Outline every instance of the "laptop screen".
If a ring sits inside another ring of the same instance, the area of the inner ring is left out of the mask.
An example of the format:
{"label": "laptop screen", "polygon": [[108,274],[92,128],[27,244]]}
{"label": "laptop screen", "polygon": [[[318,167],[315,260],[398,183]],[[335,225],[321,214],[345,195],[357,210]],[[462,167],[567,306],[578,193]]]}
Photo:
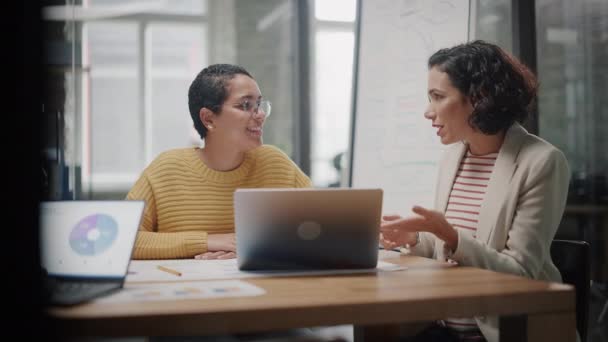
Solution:
{"label": "laptop screen", "polygon": [[81,277],[85,276],[98,277],[124,277],[127,271],[133,247],[144,206],[144,201],[128,201],[64,201],[44,202],[40,203],[40,240],[42,265],[50,275]]}

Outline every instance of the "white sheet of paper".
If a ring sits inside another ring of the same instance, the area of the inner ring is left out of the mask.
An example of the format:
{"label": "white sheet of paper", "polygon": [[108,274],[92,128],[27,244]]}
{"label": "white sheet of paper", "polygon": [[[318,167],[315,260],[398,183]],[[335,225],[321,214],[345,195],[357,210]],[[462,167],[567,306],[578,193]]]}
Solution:
{"label": "white sheet of paper", "polygon": [[[406,269],[404,267],[382,261],[378,261],[377,267],[372,269],[332,270],[296,271],[275,271],[269,272],[253,271],[239,271],[236,259],[220,260],[210,260],[180,259],[178,260],[132,260],[130,264],[126,283],[151,282],[186,281],[202,280],[225,279],[239,279],[257,277],[308,275],[321,275],[367,273],[382,271],[394,271]],[[181,276],[176,275],[162,271],[157,268],[159,265],[180,272]]]}
{"label": "white sheet of paper", "polygon": [[111,295],[97,299],[96,302],[103,303],[117,303],[145,301],[180,300],[228,297],[257,296],[265,293],[265,290],[247,282],[240,280],[222,280],[218,281],[210,281],[179,283],[163,284],[125,284],[125,287],[119,291]]}

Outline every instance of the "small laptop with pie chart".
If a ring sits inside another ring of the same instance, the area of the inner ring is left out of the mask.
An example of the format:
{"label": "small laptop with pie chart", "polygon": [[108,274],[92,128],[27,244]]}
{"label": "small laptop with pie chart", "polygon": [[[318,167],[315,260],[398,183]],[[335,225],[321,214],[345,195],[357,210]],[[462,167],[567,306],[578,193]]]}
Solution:
{"label": "small laptop with pie chart", "polygon": [[46,274],[45,279],[46,301],[51,305],[72,305],[84,302],[112,292],[123,287],[132,253],[133,248],[144,207],[144,201],[119,200],[101,201],[49,201],[40,203],[39,216],[41,264]]}
{"label": "small laptop with pie chart", "polygon": [[255,271],[353,269],[361,269],[376,268],[378,260],[379,232],[381,216],[383,192],[379,189],[332,188],[314,189],[299,189],[237,189],[234,196],[237,261],[240,270]]}

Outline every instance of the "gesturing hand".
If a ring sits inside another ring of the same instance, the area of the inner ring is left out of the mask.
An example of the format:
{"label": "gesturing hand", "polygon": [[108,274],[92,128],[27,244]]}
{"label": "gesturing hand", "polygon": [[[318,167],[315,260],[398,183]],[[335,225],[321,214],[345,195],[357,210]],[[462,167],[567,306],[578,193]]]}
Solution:
{"label": "gesturing hand", "polygon": [[384,249],[390,250],[402,246],[409,245],[413,245],[416,240],[416,233],[412,232],[402,231],[395,227],[396,223],[404,219],[399,215],[384,215],[382,218],[381,227],[380,242]]}
{"label": "gesturing hand", "polygon": [[456,231],[447,221],[443,213],[418,206],[414,206],[412,210],[416,215],[404,218],[395,215],[385,216],[384,220],[381,225],[382,238],[387,241],[387,245],[395,244],[395,247],[407,244],[415,244],[415,232],[423,231],[432,233],[445,242],[447,247],[454,251],[457,247],[458,241],[458,235]]}

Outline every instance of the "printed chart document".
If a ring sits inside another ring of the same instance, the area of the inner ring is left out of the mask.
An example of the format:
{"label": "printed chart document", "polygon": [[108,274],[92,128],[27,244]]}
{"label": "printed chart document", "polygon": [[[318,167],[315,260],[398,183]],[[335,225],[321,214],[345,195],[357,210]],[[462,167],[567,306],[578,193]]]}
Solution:
{"label": "printed chart document", "polygon": [[125,287],[119,291],[111,295],[97,299],[96,302],[103,303],[118,303],[148,301],[204,299],[227,297],[233,297],[256,296],[264,294],[265,290],[247,282],[239,280],[220,280],[218,281],[209,281],[178,283],[162,284],[125,284]]}
{"label": "printed chart document", "polygon": [[129,267],[126,283],[151,282],[184,281],[225,279],[239,279],[257,277],[313,275],[349,274],[404,270],[404,267],[379,260],[376,268],[368,269],[340,270],[298,271],[239,271],[236,259],[216,260],[178,259],[180,260],[132,260]]}

